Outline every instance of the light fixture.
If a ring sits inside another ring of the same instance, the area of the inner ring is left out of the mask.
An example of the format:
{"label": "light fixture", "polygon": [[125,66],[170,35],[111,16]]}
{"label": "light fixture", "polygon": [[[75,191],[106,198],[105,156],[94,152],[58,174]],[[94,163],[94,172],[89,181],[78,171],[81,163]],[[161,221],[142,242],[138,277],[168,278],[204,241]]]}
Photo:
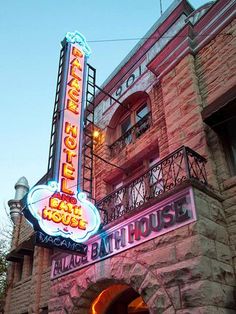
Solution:
{"label": "light fixture", "polygon": [[93,133],[93,137],[94,139],[98,139],[100,135],[100,132],[98,130],[94,130]]}

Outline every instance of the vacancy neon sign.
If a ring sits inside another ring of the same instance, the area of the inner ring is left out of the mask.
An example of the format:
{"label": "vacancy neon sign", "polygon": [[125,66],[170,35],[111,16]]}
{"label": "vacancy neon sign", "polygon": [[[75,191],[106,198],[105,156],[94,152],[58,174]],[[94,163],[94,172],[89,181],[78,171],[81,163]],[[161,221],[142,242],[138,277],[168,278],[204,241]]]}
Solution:
{"label": "vacancy neon sign", "polygon": [[80,191],[81,162],[82,158],[82,140],[84,104],[83,106],[84,83],[86,60],[89,53],[89,49],[83,36],[77,32],[67,34],[66,38],[65,55],[65,59],[62,78],[62,90],[60,98],[60,120],[58,126],[58,142],[56,148],[54,180],[45,185],[39,185],[30,190],[27,199],[27,206],[32,215],[36,219],[40,229],[48,235],[53,236],[59,236],[70,239],[78,243],[84,242],[93,234],[98,230],[100,223],[100,217],[98,211],[94,205],[86,199],[86,194]]}

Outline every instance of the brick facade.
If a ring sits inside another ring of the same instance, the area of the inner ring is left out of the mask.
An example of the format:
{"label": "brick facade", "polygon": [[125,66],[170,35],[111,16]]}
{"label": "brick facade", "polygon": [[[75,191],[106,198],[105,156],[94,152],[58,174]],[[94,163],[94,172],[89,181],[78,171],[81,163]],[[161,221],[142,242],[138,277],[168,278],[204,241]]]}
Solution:
{"label": "brick facade", "polygon": [[[192,181],[185,184],[192,186],[197,215],[197,221],[162,235],[110,257],[64,275],[50,281],[50,270],[51,252],[46,248],[34,247],[32,275],[30,271],[30,256],[25,256],[21,271],[22,279],[17,278],[19,263],[12,263],[9,272],[9,285],[6,303],[6,313],[42,313],[47,306],[49,313],[91,313],[91,303],[105,289],[113,284],[127,285],[139,294],[147,305],[150,313],[215,313],[235,313],[236,288],[235,284],[236,258],[236,178],[230,171],[222,137],[207,119],[220,109],[224,108],[229,101],[236,101],[236,30],[235,14],[236,2],[220,0],[211,5],[207,5],[195,14],[189,4],[185,0],[175,3],[149,33],[150,38],[129,57],[103,86],[107,93],[114,95],[117,91],[122,90],[117,99],[124,104],[135,95],[145,96],[150,107],[151,122],[147,130],[123,147],[118,154],[111,155],[111,139],[119,127],[122,111],[119,103],[112,101],[101,93],[97,95],[97,106],[95,110],[96,126],[102,131],[99,143],[95,145],[95,154],[110,162],[110,165],[98,158],[94,158],[94,197],[98,202],[114,191],[115,184],[132,180],[131,174],[142,165],[142,173],[147,170],[150,157],[162,160],[184,144],[208,160],[206,166],[208,187]],[[12,251],[30,238],[32,231],[23,221],[15,229]],[[173,189],[168,195],[164,193],[153,200],[152,205],[170,195],[174,195],[177,190]],[[175,35],[164,44],[160,44],[169,30]],[[159,36],[156,40],[160,47],[158,52],[151,36],[153,33]],[[136,76],[133,84],[129,83],[133,72]],[[125,220],[125,216],[118,221]],[[55,259],[61,254],[57,253]]]}

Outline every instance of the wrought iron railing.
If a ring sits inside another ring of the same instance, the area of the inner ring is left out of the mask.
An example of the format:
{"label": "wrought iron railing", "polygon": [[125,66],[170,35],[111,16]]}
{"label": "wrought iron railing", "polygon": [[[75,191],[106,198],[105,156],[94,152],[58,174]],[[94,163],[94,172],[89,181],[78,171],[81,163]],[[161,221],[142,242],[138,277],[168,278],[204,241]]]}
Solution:
{"label": "wrought iron railing", "polygon": [[135,142],[137,138],[139,138],[146,130],[150,128],[151,122],[151,113],[149,112],[132,127],[127,131],[118,139],[111,145],[109,146],[111,154],[112,157],[116,156],[124,147],[132,142]]}
{"label": "wrought iron railing", "polygon": [[136,210],[141,206],[153,199],[161,196],[162,194],[171,190],[185,181],[190,180],[199,182],[203,184],[207,185],[206,168],[205,170],[206,159],[188,147],[183,146],[172,153],[157,163],[139,177],[116,190],[97,203],[97,206],[100,210],[103,225],[105,225],[112,222],[126,214]]}

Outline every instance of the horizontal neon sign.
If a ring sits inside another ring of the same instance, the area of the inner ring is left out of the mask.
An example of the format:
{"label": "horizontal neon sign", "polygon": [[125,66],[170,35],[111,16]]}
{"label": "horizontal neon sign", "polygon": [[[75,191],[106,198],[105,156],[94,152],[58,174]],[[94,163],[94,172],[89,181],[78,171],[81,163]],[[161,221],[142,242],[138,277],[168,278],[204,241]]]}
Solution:
{"label": "horizontal neon sign", "polygon": [[27,200],[28,204],[28,208],[33,216],[36,218],[41,229],[47,234],[53,236],[61,236],[72,240],[78,243],[86,241],[90,236],[98,230],[100,223],[100,217],[96,208],[91,202],[86,199],[86,195],[81,192],[75,196],[71,197],[65,194],[58,192],[58,185],[56,182],[52,182],[47,185],[39,185],[30,190]]}
{"label": "horizontal neon sign", "polygon": [[82,268],[136,246],[147,241],[190,223],[196,220],[196,215],[192,188],[188,188],[161,202],[135,215],[104,232],[88,240],[86,249],[85,250],[86,255],[82,256],[70,254],[57,257],[53,260],[52,267],[51,278],[53,279]]}

